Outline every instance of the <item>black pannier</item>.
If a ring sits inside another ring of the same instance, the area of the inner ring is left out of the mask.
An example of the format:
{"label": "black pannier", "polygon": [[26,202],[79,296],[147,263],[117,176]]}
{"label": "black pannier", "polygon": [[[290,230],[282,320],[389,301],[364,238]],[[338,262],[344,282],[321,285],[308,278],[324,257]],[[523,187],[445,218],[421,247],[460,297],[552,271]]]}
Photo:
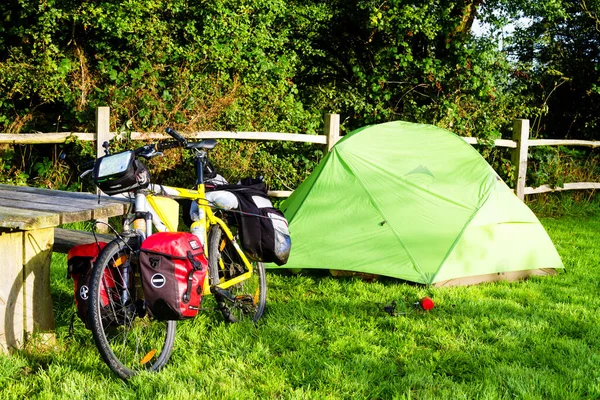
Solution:
{"label": "black pannier", "polygon": [[249,257],[257,261],[272,262],[278,265],[286,265],[291,248],[291,241],[288,228],[288,223],[282,212],[274,207],[267,195],[266,185],[261,182],[248,185],[226,185],[216,186],[214,190],[226,190],[232,193],[237,197],[239,204],[239,212],[233,212],[240,237],[242,248]]}

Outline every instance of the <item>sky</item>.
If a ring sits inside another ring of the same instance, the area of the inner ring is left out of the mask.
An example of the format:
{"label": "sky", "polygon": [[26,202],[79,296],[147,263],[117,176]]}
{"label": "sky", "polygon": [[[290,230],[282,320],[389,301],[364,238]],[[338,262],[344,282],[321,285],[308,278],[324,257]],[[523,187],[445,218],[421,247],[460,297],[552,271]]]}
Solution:
{"label": "sky", "polygon": [[531,24],[532,19],[528,18],[521,18],[509,24],[505,25],[501,31],[493,30],[491,25],[484,23],[476,18],[473,23],[472,29],[472,33],[476,36],[482,37],[483,36],[498,36],[498,44],[500,49],[504,48],[503,47],[503,39],[513,34],[515,27],[519,26],[522,27],[526,27]]}

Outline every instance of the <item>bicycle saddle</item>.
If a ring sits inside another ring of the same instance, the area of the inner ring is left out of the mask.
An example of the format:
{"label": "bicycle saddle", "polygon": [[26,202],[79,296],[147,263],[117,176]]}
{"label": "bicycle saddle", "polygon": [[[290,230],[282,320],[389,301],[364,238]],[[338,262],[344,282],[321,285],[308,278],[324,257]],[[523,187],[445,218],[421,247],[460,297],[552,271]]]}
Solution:
{"label": "bicycle saddle", "polygon": [[214,139],[205,139],[198,142],[188,142],[187,146],[188,148],[201,149],[210,150],[214,148],[218,142]]}

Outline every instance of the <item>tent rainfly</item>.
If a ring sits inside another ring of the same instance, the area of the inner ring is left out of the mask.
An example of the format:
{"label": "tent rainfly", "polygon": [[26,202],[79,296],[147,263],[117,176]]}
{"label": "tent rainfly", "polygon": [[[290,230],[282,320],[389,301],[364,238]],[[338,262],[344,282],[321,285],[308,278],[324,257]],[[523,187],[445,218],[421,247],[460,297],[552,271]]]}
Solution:
{"label": "tent rainfly", "polygon": [[434,286],[470,284],[499,279],[513,280],[531,275],[549,274],[564,266],[550,238],[532,211],[518,198],[474,148],[457,135],[435,126],[396,121],[362,128],[343,137],[311,174],[282,205],[291,232],[292,248],[287,268],[328,269],[376,274]]}

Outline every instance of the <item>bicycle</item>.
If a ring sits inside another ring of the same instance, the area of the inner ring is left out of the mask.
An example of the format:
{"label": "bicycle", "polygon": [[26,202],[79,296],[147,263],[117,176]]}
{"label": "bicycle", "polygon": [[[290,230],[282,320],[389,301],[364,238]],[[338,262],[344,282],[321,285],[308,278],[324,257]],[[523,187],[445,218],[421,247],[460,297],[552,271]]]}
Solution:
{"label": "bicycle", "polygon": [[[129,189],[132,210],[124,220],[122,232],[102,250],[95,263],[90,283],[89,318],[95,344],[107,365],[122,379],[126,379],[144,370],[157,371],[167,363],[172,353],[176,331],[176,321],[159,321],[153,318],[145,307],[138,260],[141,245],[146,238],[153,234],[153,224],[158,230],[177,231],[178,212],[172,211],[176,202],[173,198],[190,200],[196,204],[198,210],[195,220],[191,225],[191,231],[199,237],[208,260],[208,284],[204,285],[203,295],[214,294],[218,308],[226,321],[233,322],[249,319],[255,322],[264,314],[266,303],[266,279],[264,265],[260,262],[251,262],[237,242],[235,226],[230,227],[227,222],[233,211],[218,208],[207,200],[204,174],[205,168],[209,165],[208,152],[218,144],[213,138],[191,143],[168,127],[166,132],[176,140],[145,145],[136,149],[110,155],[106,144],[106,155],[94,161],[94,165],[82,175],[93,171],[96,176],[116,171],[125,174],[123,165],[138,167],[138,184]],[[146,160],[162,155],[162,151],[173,147],[182,147],[193,152],[196,177],[196,190],[150,184],[148,175],[140,159]]]}

